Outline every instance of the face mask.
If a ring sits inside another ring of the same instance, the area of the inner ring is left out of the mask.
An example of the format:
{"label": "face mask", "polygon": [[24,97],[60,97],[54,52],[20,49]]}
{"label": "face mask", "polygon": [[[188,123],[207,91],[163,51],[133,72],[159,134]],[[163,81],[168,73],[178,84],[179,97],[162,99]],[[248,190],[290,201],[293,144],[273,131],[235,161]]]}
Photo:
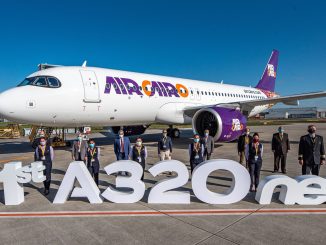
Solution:
{"label": "face mask", "polygon": [[141,146],[142,144],[142,142],[138,141],[136,143],[137,146]]}
{"label": "face mask", "polygon": [[206,138],[208,135],[209,137],[209,133],[205,133]]}
{"label": "face mask", "polygon": [[41,141],[40,144],[40,145],[44,146],[46,143],[45,141]]}
{"label": "face mask", "polygon": [[90,146],[89,147],[93,149],[95,146],[95,145],[96,144],[92,143],[88,145]]}
{"label": "face mask", "polygon": [[277,131],[281,134],[283,134],[284,130],[282,129],[281,129]]}
{"label": "face mask", "polygon": [[246,132],[247,137],[250,133],[251,132]]}
{"label": "face mask", "polygon": [[199,141],[198,137],[197,139],[196,137],[194,140],[195,143],[198,143]]}
{"label": "face mask", "polygon": [[255,143],[259,142],[259,139],[258,138],[254,138],[253,141]]}
{"label": "face mask", "polygon": [[167,133],[163,133],[163,137],[167,137]]}
{"label": "face mask", "polygon": [[39,137],[44,137],[44,134],[40,134]]}
{"label": "face mask", "polygon": [[79,141],[82,141],[82,137],[77,137],[78,142]]}
{"label": "face mask", "polygon": [[123,138],[124,135],[123,134],[119,134],[119,137],[122,138]]}

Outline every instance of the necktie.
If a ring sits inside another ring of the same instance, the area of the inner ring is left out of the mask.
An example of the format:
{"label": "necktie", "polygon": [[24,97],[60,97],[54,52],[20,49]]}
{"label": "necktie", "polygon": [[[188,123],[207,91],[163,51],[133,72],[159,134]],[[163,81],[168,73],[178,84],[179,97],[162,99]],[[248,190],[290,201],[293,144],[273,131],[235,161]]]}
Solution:
{"label": "necktie", "polygon": [[122,152],[123,154],[124,150],[124,142],[122,138],[120,140],[120,148],[121,146],[120,152]]}

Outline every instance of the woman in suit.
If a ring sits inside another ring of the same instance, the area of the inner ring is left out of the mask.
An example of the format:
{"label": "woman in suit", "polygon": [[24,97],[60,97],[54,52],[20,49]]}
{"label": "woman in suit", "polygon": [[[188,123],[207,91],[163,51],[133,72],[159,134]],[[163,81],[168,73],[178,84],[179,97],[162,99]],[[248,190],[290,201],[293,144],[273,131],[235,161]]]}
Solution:
{"label": "woman in suit", "polygon": [[145,146],[143,145],[142,140],[139,136],[136,140],[136,144],[132,147],[131,154],[131,160],[132,160],[140,164],[143,169],[143,174],[141,180],[145,179],[144,178],[145,164],[147,156],[147,150]]}
{"label": "woman in suit", "polygon": [[193,172],[194,168],[202,162],[204,161],[204,156],[203,158],[204,152],[204,147],[202,143],[200,141],[200,136],[197,134],[195,134],[193,139],[193,143],[189,144],[189,155],[190,159],[191,173]]}
{"label": "woman in suit", "polygon": [[92,139],[90,139],[88,143],[87,153],[85,158],[86,164],[87,162],[87,167],[97,186],[99,185],[99,173],[100,165],[99,161],[100,157],[100,150],[99,148],[95,146],[95,141]]}
{"label": "woman in suit", "polygon": [[250,191],[252,192],[256,192],[259,184],[260,172],[262,166],[263,146],[260,142],[259,140],[259,136],[258,132],[253,134],[253,139],[252,141],[247,148],[247,152],[249,169],[250,176],[251,180],[251,184]]}

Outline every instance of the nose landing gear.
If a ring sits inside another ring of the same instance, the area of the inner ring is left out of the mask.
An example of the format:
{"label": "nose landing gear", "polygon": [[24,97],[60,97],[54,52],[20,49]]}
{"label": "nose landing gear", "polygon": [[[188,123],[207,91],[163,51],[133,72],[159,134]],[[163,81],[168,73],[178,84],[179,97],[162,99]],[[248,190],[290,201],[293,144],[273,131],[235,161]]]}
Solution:
{"label": "nose landing gear", "polygon": [[167,130],[168,135],[172,138],[180,138],[181,133],[179,129],[177,128],[173,128],[173,124],[172,126],[171,124]]}

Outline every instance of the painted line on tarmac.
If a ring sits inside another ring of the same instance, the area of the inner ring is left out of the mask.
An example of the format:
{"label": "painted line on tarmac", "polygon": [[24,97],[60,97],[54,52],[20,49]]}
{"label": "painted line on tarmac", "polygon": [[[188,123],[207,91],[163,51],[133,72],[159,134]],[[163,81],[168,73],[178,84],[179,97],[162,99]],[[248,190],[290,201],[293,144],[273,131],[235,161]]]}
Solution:
{"label": "painted line on tarmac", "polygon": [[20,157],[14,157],[6,159],[0,160],[0,164],[3,163],[7,163],[11,162],[18,161],[30,158],[30,156],[22,156]]}
{"label": "painted line on tarmac", "polygon": [[318,214],[326,214],[326,209],[320,208],[308,208],[304,209],[238,209],[224,209],[186,210],[161,210],[157,211],[149,210],[137,210],[115,211],[78,211],[36,212],[0,212],[0,218],[46,218],[53,217],[57,218],[66,217],[108,217],[141,216],[163,216],[167,215],[174,216],[205,216],[232,215],[245,215],[249,214],[256,215],[295,215]]}

